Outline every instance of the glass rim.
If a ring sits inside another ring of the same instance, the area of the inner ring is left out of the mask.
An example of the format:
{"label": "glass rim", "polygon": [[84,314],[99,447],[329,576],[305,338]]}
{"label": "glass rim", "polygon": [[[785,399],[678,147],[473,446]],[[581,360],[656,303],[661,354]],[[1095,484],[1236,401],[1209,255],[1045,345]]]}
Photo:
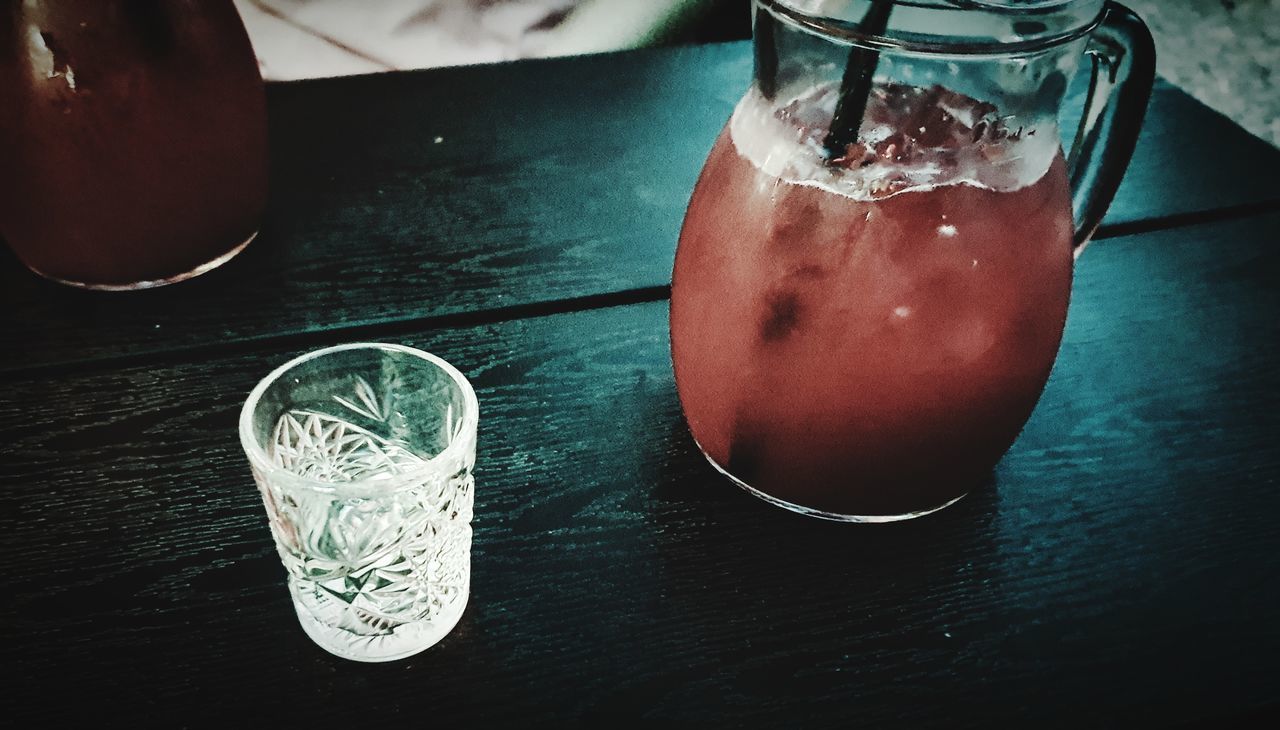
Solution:
{"label": "glass rim", "polygon": [[[753,0],[756,4],[776,17],[805,31],[837,42],[884,52],[898,52],[906,54],[957,56],[1018,56],[1043,52],[1088,35],[1102,23],[1108,3],[1099,2],[1099,10],[1089,20],[1064,29],[1059,32],[1016,41],[939,41],[864,32],[851,25],[847,19],[810,12],[796,7],[787,0]],[[1061,8],[1082,0],[1061,0],[1026,10],[993,0],[984,5],[978,2],[945,5],[933,0],[892,0],[895,4],[929,9],[950,10],[970,9],[1001,13],[1033,12]]]}
{"label": "glass rim", "polygon": [[[264,478],[285,483],[290,486],[325,493],[345,493],[355,496],[376,496],[394,493],[419,484],[423,477],[440,471],[441,466],[459,458],[474,441],[479,417],[478,401],[470,381],[454,366],[441,357],[417,348],[399,344],[372,342],[355,342],[321,348],[304,353],[291,359],[274,369],[256,384],[242,406],[238,422],[238,429],[241,445],[251,464]],[[275,464],[253,434],[253,418],[262,396],[270,386],[298,365],[337,353],[352,350],[372,350],[401,352],[430,364],[446,374],[463,392],[462,426],[460,432],[464,435],[421,464],[387,478],[365,479],[347,482],[331,482],[301,476]]]}

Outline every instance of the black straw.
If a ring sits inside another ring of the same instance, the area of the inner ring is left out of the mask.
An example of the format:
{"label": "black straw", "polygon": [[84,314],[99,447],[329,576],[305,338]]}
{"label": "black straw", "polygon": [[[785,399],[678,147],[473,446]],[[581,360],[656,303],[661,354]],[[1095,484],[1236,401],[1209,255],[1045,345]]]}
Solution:
{"label": "black straw", "polygon": [[[843,156],[848,146],[856,142],[872,88],[873,77],[879,58],[879,51],[854,45],[850,52],[841,81],[839,95],[833,118],[824,142],[828,160],[834,160]],[[885,35],[893,4],[891,0],[873,0],[872,5],[857,28],[864,35]]]}
{"label": "black straw", "polygon": [[778,58],[774,28],[775,20],[761,4],[757,9],[754,21],[754,49],[755,75],[759,90],[766,99],[773,100],[777,90]]}

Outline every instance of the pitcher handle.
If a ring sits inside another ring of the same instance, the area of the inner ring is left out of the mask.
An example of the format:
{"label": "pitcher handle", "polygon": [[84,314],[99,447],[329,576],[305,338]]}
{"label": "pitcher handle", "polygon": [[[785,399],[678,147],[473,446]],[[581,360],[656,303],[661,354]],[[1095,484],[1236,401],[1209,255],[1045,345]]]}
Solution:
{"label": "pitcher handle", "polygon": [[1093,65],[1088,94],[1068,163],[1075,223],[1074,251],[1077,258],[1096,230],[1119,186],[1134,150],[1154,82],[1155,68],[1155,49],[1151,35],[1143,21],[1132,11],[1119,3],[1107,1],[1102,19],[1092,35],[1086,53]]}

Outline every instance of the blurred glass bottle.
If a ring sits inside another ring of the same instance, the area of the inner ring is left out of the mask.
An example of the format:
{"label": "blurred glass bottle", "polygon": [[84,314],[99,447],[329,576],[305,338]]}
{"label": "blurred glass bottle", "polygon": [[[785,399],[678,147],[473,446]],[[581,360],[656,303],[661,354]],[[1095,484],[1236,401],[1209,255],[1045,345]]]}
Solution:
{"label": "blurred glass bottle", "polygon": [[256,234],[267,196],[267,137],[263,85],[247,35],[231,0],[2,0],[0,20],[0,233],[27,267],[47,278],[75,286],[97,289],[138,289],[172,283],[209,271],[238,253]]}

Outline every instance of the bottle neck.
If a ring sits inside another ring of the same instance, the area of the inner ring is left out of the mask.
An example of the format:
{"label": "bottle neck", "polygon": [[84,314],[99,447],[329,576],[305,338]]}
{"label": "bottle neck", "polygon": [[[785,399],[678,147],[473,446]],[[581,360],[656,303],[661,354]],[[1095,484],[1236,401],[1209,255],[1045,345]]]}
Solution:
{"label": "bottle neck", "polygon": [[[835,42],[900,53],[1002,56],[1038,53],[1088,34],[1100,21],[1106,0],[752,0],[757,12],[764,11],[780,21]],[[867,29],[866,20],[879,14],[887,9],[887,23]]]}
{"label": "bottle neck", "polygon": [[[1056,133],[1057,116],[1069,83],[1081,60],[1092,20],[1072,31],[1074,35],[1045,43],[1043,37],[1034,51],[989,53],[967,52],[926,52],[896,44],[867,45],[851,42],[846,35],[815,31],[813,16],[802,22],[797,21],[795,7],[803,0],[754,0],[754,86],[762,96],[780,107],[821,87],[840,89],[842,96],[856,95],[860,98],[892,88],[911,87],[926,89],[936,86],[996,108],[1009,131],[1042,129]],[[961,11],[954,8],[943,10],[932,7],[941,0],[914,0],[911,4],[895,3],[888,17],[887,33],[901,33],[906,10],[942,13],[944,18]],[[846,104],[845,128],[856,132],[859,122],[859,103]],[[1096,6],[1100,3],[1078,1],[1050,8],[1059,14]],[[1014,13],[974,10],[973,22]],[[861,0],[860,7],[869,10],[873,4],[870,0]],[[845,0],[840,7],[860,4]]]}

